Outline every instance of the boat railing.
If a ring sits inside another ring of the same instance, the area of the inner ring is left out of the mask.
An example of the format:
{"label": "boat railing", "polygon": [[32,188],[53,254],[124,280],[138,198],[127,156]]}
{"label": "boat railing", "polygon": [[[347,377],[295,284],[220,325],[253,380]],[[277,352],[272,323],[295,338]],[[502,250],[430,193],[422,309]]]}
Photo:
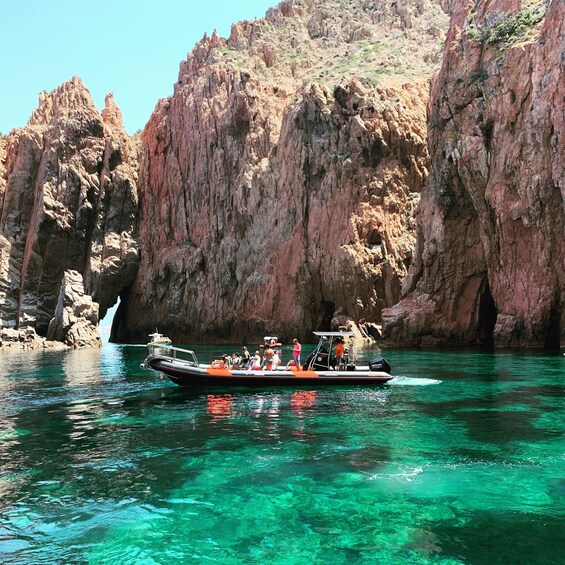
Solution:
{"label": "boat railing", "polygon": [[150,358],[158,356],[159,357],[164,357],[170,360],[174,361],[178,360],[193,366],[198,366],[199,364],[198,360],[194,351],[165,344],[159,344],[155,343],[153,344],[149,344],[149,355],[145,362]]}

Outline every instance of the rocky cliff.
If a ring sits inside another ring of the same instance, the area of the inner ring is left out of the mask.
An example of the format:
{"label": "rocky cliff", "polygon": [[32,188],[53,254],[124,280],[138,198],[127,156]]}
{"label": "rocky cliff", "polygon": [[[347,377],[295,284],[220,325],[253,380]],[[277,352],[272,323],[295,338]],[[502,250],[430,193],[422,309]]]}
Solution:
{"label": "rocky cliff", "polygon": [[[0,323],[3,342],[32,342],[30,326],[44,336],[57,310],[60,331],[82,306],[70,303],[64,271],[77,270],[83,284],[88,328],[121,296],[122,300],[112,331],[113,340],[142,342],[155,325],[178,341],[257,337],[272,330],[287,338],[314,329],[384,321],[385,338],[405,345],[494,343],[503,346],[554,345],[565,341],[564,101],[565,5],[561,0],[324,0],[288,0],[271,10],[263,20],[234,24],[229,38],[204,37],[181,65],[173,96],[159,102],[140,140],[126,135],[119,110],[110,94],[100,115],[82,82],[75,78],[50,94],[44,93],[28,124],[0,140]],[[444,45],[442,69],[434,82],[426,117],[430,78],[440,64]],[[450,9],[453,14],[446,42],[444,34]],[[85,342],[81,329],[72,343]]]}
{"label": "rocky cliff", "polygon": [[295,0],[281,3],[262,20],[234,24],[229,38],[205,37],[182,63],[173,96],[160,102],[142,134],[143,148],[140,169],[140,267],[135,282],[122,301],[112,332],[112,339],[142,341],[156,325],[178,342],[212,337],[245,338],[272,331],[286,337],[350,322],[380,322],[382,308],[396,303],[412,256],[416,232],[413,213],[430,167],[426,143],[426,107],[430,77],[440,62],[450,0],[364,1],[328,0],[321,2]]}
{"label": "rocky cliff", "polygon": [[49,325],[47,336],[48,340],[62,342],[73,348],[88,347],[101,347],[101,340],[98,329],[99,317],[98,304],[89,296],[84,294],[83,276],[78,271],[67,270],[64,274],[54,316]]}
{"label": "rocky cliff", "polygon": [[96,108],[88,91],[78,78],[74,78],[49,94],[41,93],[39,106],[25,127],[12,131],[0,144],[0,326],[12,328],[34,327],[40,335],[46,335],[49,324],[54,315],[65,270],[74,268],[82,276],[85,290],[100,306],[101,318],[116,301],[120,293],[132,283],[137,267],[137,221],[138,205],[137,182],[139,143],[125,134],[120,111],[110,94],[106,99],[106,106],[101,115]]}
{"label": "rocky cliff", "polygon": [[565,122],[564,105],[565,81],[565,3],[561,0],[544,1],[534,0],[456,0],[440,75],[434,85],[430,106],[429,139],[433,172],[423,194],[418,212],[419,231],[416,258],[405,286],[406,299],[384,313],[386,337],[405,344],[462,343],[493,342],[501,346],[554,345],[565,342]]}

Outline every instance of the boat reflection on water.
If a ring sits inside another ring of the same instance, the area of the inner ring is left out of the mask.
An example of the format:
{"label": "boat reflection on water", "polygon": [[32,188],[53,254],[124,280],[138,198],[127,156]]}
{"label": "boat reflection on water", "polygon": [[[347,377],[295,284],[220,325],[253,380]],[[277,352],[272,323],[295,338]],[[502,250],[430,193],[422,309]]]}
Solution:
{"label": "boat reflection on water", "polygon": [[207,413],[211,418],[212,422],[222,420],[231,416],[232,410],[233,395],[229,394],[211,394],[207,396]]}
{"label": "boat reflection on water", "polygon": [[[319,392],[312,390],[298,390],[289,395],[269,394],[260,394],[239,396],[228,393],[206,395],[206,412],[212,423],[231,418],[235,415],[251,411],[254,417],[265,417],[272,421],[277,422],[285,412],[301,419],[314,417],[316,414],[315,409]],[[285,410],[285,406],[291,410]]]}
{"label": "boat reflection on water", "polygon": [[290,402],[292,410],[297,419],[298,424],[292,433],[293,437],[298,441],[308,441],[316,438],[316,434],[307,431],[305,423],[305,419],[310,418],[314,418],[316,415],[317,391],[313,390],[307,391],[297,391],[292,394]]}
{"label": "boat reflection on water", "polygon": [[296,415],[303,417],[308,413],[309,409],[313,408],[316,404],[317,398],[317,393],[314,389],[309,391],[297,391],[292,394],[291,399],[291,406]]}

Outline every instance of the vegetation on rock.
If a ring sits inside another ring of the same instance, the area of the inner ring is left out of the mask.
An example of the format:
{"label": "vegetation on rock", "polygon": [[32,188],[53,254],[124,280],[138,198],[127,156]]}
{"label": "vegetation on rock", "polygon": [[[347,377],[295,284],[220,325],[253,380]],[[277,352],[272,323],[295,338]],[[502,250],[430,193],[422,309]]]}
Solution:
{"label": "vegetation on rock", "polygon": [[472,20],[469,23],[470,27],[467,31],[468,36],[483,44],[492,45],[499,45],[503,47],[509,47],[517,43],[524,41],[529,41],[535,38],[537,26],[544,19],[547,8],[547,2],[544,1],[531,5],[519,11],[513,13],[500,15],[496,13],[483,24],[475,27]]}

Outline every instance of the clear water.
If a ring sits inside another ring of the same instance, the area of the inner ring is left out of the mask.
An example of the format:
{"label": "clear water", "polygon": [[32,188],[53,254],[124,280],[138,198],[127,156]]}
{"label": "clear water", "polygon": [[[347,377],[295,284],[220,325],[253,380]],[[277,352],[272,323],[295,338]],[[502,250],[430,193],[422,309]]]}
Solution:
{"label": "clear water", "polygon": [[[1,353],[0,363],[0,562],[12,564],[86,564],[245,563],[510,564],[565,563],[565,357],[559,354],[396,351],[386,352],[397,378],[381,388],[185,390],[138,366],[147,351],[140,347],[107,345],[100,351]],[[217,356],[224,348],[198,348],[202,358]]]}

